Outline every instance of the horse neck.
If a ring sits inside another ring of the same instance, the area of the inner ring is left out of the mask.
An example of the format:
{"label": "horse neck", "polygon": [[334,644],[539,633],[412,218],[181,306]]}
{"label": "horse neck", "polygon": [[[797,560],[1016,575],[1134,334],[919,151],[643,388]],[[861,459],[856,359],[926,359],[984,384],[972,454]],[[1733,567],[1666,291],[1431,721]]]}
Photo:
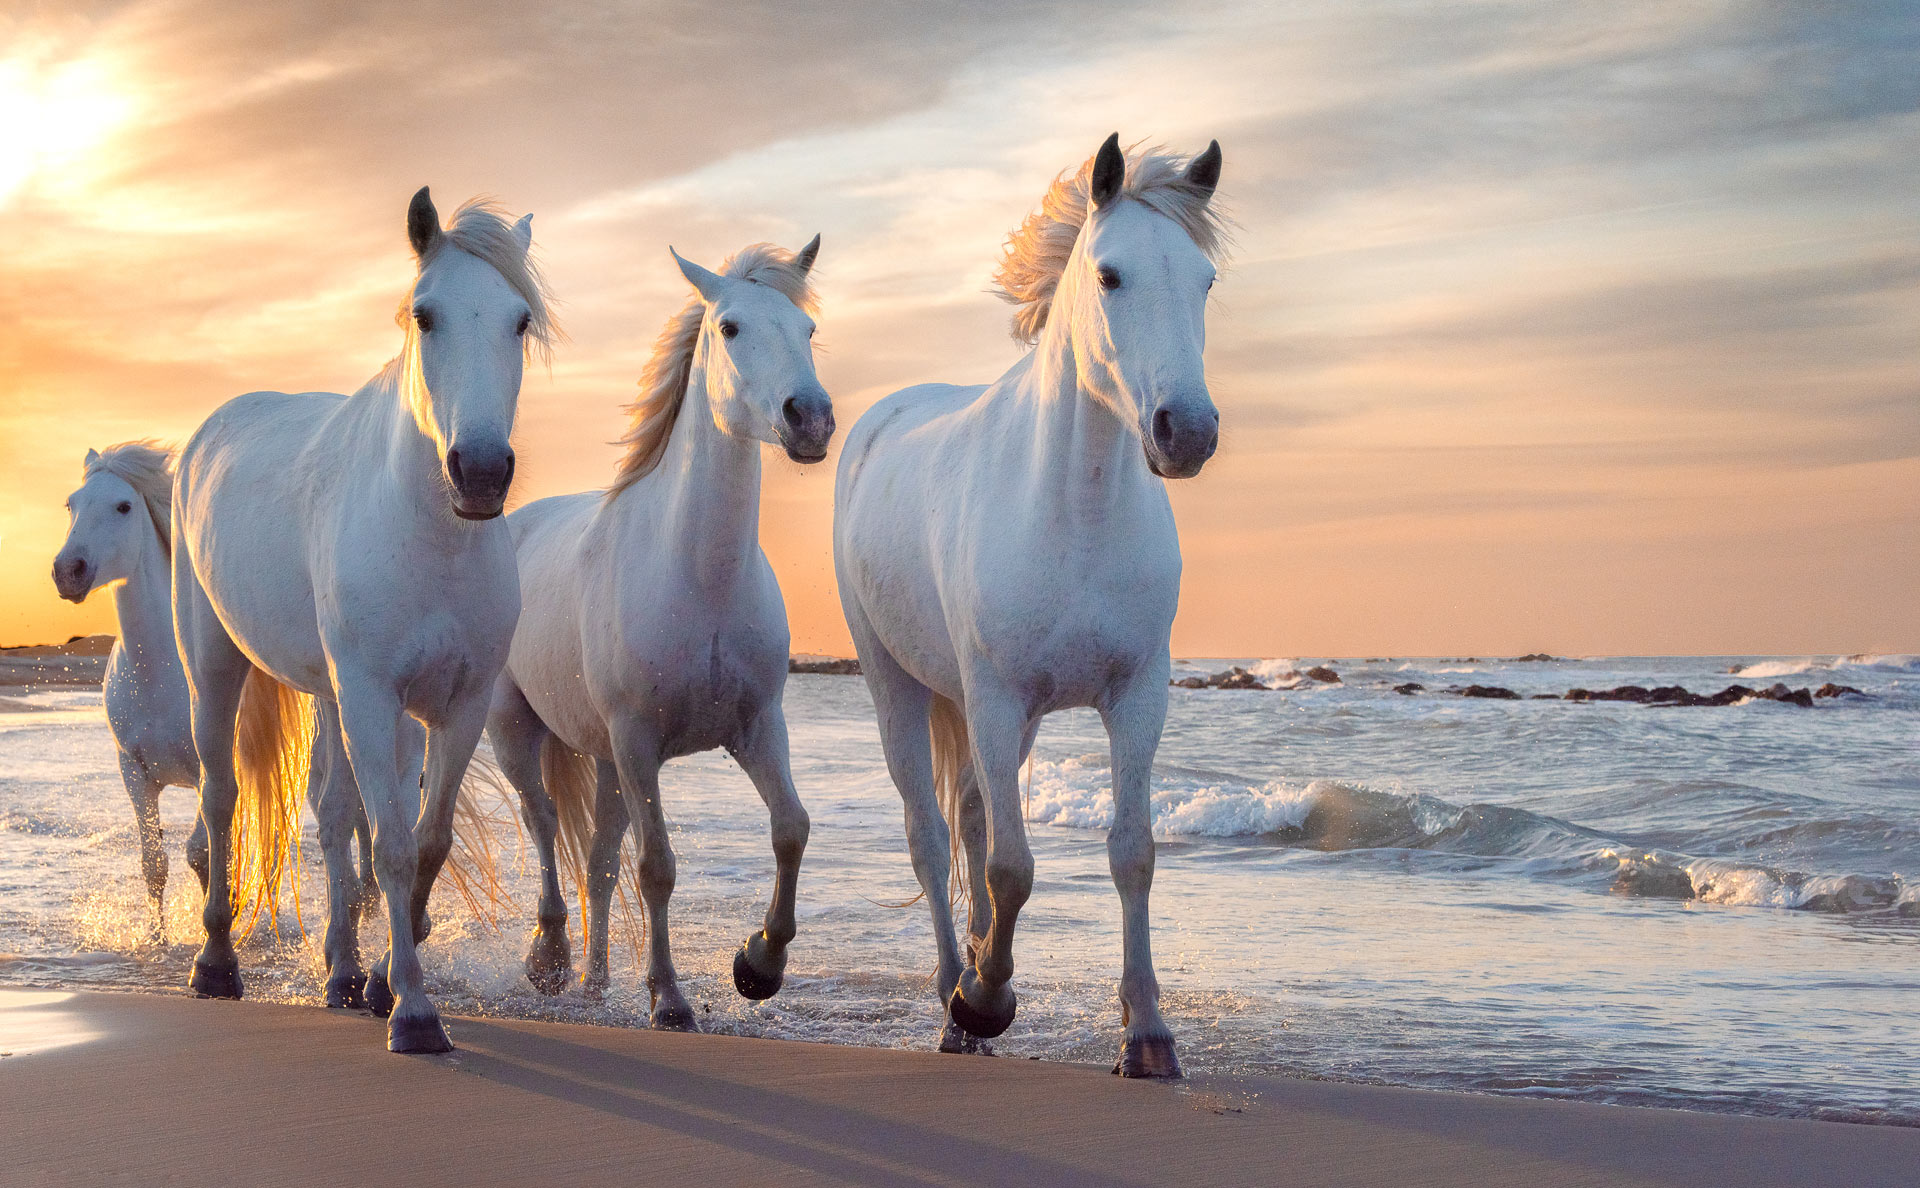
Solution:
{"label": "horse neck", "polygon": [[665,450],[653,477],[664,488],[664,498],[647,499],[634,494],[651,485],[646,480],[632,485],[614,501],[610,512],[628,522],[651,521],[648,534],[687,559],[693,574],[707,587],[725,583],[744,571],[743,563],[758,546],[761,468],[759,441],[731,436],[715,425],[709,400],[702,354],[697,356]]}
{"label": "horse neck", "polygon": [[451,512],[440,456],[433,439],[421,430],[408,403],[403,378],[403,358],[397,358],[355,397],[369,402],[367,427],[384,439],[385,463],[382,474],[390,502],[399,514],[410,515],[430,528],[441,527],[457,532],[464,523]]}
{"label": "horse neck", "polygon": [[122,648],[143,665],[179,665],[172,617],[169,562],[156,528],[148,526],[140,533],[141,541],[131,575],[113,589]]}
{"label": "horse neck", "polygon": [[1050,321],[1034,350],[1017,366],[1010,385],[1022,431],[1037,453],[1035,460],[1042,478],[1041,492],[1103,508],[1111,506],[1110,498],[1118,489],[1152,482],[1137,434],[1098,397],[1081,386],[1068,320]]}

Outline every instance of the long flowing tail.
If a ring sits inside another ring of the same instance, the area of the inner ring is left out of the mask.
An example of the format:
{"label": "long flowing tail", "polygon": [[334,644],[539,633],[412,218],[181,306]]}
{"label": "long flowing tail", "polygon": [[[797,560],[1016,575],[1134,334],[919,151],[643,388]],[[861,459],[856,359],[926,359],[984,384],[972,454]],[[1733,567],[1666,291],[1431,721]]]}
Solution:
{"label": "long flowing tail", "polygon": [[290,884],[297,921],[299,917],[298,879],[289,877],[297,868],[301,831],[301,803],[308,774],[315,720],[312,698],[286,686],[256,667],[246,677],[236,719],[233,760],[239,791],[235,811],[230,888],[232,912],[243,934],[250,933],[264,910],[277,931],[283,884]]}
{"label": "long flowing tail", "polygon": [[970,930],[973,911],[972,888],[968,875],[962,835],[961,806],[970,774],[971,754],[970,738],[964,711],[960,704],[934,693],[929,712],[929,727],[933,772],[938,803],[949,829],[950,845],[949,905],[964,902],[967,906]]}
{"label": "long flowing tail", "polygon": [[510,831],[516,842],[520,840],[518,815],[514,810],[515,794],[509,781],[489,756],[477,748],[469,762],[456,796],[452,848],[441,874],[452,884],[474,919],[496,934],[501,931],[501,916],[514,914],[513,899],[500,880],[499,843]]}
{"label": "long flowing tail", "polygon": [[[540,755],[542,782],[557,811],[559,834],[556,856],[565,875],[575,885],[580,921],[587,920],[587,885],[598,785],[595,760],[574,750],[550,733],[544,740]],[[635,909],[639,899],[638,857],[630,833],[621,842],[621,866],[626,876],[617,884],[620,925],[632,948],[637,963],[640,959],[646,933],[645,915]]]}

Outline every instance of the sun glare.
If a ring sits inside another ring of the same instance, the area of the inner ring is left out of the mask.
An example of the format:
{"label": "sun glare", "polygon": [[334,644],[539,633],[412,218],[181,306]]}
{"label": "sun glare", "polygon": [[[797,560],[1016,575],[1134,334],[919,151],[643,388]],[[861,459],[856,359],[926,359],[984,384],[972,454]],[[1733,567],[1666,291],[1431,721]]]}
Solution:
{"label": "sun glare", "polygon": [[18,57],[0,61],[0,205],[6,204],[38,177],[57,176],[81,161],[129,117],[132,99],[113,86],[103,64],[90,58],[51,65]]}

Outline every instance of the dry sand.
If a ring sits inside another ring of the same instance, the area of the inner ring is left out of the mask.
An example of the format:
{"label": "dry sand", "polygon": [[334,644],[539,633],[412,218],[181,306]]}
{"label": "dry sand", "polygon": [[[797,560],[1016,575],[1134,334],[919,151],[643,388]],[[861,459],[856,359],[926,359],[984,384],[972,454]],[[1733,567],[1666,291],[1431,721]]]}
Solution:
{"label": "dry sand", "polygon": [[1566,1188],[1588,1185],[1911,1185],[1920,1179],[1920,1130],[1624,1108],[1277,1079],[1207,1077],[1176,1084],[1127,1082],[1085,1066],[499,1020],[453,1019],[454,1054],[403,1058],[383,1051],[384,1025],[362,1014],[169,996],[0,990],[0,1114],[0,1184],[360,1185],[939,1184],[1365,1185]]}

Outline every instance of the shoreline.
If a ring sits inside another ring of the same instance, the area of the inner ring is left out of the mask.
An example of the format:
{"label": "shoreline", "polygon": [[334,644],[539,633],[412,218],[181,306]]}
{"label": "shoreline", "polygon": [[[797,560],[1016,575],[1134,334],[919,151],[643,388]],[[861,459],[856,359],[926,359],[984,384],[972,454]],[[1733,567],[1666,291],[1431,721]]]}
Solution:
{"label": "shoreline", "polygon": [[1211,1075],[1174,1083],[1126,1081],[1085,1065],[450,1015],[456,1052],[407,1058],[384,1051],[384,1025],[366,1015],[310,1007],[201,1001],[182,995],[0,989],[1,1103],[9,1124],[7,1173],[28,1183],[213,1182],[337,1185],[397,1174],[420,1184],[720,1182],[915,1184],[1050,1183],[1544,1185],[1694,1185],[1705,1179],[1756,1188],[1827,1180],[1843,1166],[1852,1185],[1906,1184],[1920,1158],[1920,1132],[1910,1128],[1551,1101],[1322,1081]]}

